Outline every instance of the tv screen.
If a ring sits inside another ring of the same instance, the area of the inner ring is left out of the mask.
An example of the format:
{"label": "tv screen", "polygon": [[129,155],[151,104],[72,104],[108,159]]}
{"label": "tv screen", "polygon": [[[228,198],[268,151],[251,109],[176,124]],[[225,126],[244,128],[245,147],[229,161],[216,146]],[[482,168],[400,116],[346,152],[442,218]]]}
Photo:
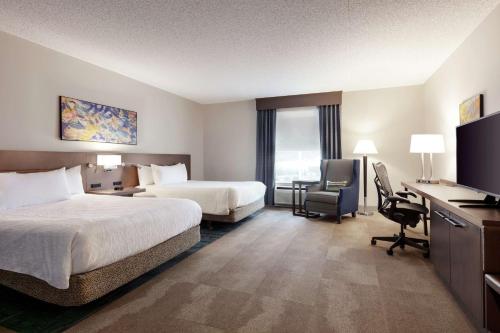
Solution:
{"label": "tv screen", "polygon": [[500,196],[500,111],[494,114],[460,126],[456,128],[457,148],[457,184],[464,186],[495,196]]}

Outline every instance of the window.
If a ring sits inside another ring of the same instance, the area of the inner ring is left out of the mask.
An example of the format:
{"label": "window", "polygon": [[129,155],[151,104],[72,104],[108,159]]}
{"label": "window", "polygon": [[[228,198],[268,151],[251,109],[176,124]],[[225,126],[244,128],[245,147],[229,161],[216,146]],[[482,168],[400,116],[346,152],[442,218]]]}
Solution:
{"label": "window", "polygon": [[317,107],[308,107],[306,108],[298,108],[277,110],[276,135],[275,180],[276,184],[291,184],[292,180],[320,180],[320,163],[321,159],[319,131],[319,119]]}

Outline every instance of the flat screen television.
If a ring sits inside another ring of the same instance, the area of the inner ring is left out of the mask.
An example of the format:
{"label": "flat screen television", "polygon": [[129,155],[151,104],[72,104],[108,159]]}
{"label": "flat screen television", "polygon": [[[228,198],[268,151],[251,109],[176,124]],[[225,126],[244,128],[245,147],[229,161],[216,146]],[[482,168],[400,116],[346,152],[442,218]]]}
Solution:
{"label": "flat screen television", "polygon": [[500,112],[487,116],[475,121],[456,127],[457,151],[457,184],[496,197],[500,197]]}

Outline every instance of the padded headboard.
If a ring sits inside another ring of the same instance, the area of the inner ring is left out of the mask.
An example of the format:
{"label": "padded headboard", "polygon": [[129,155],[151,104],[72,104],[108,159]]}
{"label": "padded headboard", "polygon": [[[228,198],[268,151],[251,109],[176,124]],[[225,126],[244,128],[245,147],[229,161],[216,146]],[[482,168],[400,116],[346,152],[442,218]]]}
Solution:
{"label": "padded headboard", "polygon": [[[90,190],[90,184],[101,183],[103,189],[112,188],[115,181],[121,181],[124,187],[138,186],[137,164],[150,165],[148,164],[169,165],[180,163],[185,163],[188,173],[188,178],[191,179],[191,157],[187,154],[156,154],[105,152],[62,152],[28,151],[0,150],[0,172],[16,171],[19,172],[32,172],[52,170],[64,167],[68,168],[79,165],[82,165],[82,176],[85,190]],[[98,154],[120,154],[125,165],[114,170],[106,172],[100,167],[87,167],[88,163],[96,164]]]}

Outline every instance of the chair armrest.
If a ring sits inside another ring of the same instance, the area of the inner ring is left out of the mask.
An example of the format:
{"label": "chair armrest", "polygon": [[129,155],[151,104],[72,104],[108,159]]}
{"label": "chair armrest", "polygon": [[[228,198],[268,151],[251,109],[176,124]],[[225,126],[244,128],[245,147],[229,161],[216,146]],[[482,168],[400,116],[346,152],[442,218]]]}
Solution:
{"label": "chair armrest", "polygon": [[408,196],[411,196],[415,198],[418,196],[414,193],[409,191],[399,191],[395,193],[397,194],[397,195],[404,198],[408,198]]}
{"label": "chair armrest", "polygon": [[350,208],[357,210],[359,191],[358,193],[358,188],[355,186],[351,185],[351,186],[342,187],[339,189],[339,193],[338,204],[343,207],[344,205],[351,206],[351,202],[356,207]]}
{"label": "chair armrest", "polygon": [[402,197],[396,196],[388,196],[386,199],[392,203],[394,204],[398,202],[408,203],[412,203],[407,199]]}

